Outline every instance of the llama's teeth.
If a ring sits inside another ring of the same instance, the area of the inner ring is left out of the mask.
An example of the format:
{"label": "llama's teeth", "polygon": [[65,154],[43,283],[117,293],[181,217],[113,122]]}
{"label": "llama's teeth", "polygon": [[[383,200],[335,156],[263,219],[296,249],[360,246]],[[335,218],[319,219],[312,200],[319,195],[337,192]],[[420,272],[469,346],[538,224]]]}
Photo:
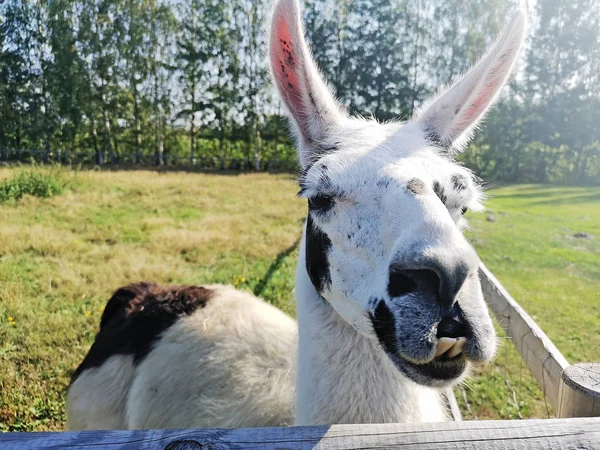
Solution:
{"label": "llama's teeth", "polygon": [[456,339],[456,342],[453,347],[449,350],[447,355],[449,358],[453,358],[457,356],[463,352],[465,345],[467,341],[466,337],[460,337]]}
{"label": "llama's teeth", "polygon": [[438,357],[442,355],[457,343],[457,338],[442,337],[438,339],[438,343],[436,349],[435,357]]}

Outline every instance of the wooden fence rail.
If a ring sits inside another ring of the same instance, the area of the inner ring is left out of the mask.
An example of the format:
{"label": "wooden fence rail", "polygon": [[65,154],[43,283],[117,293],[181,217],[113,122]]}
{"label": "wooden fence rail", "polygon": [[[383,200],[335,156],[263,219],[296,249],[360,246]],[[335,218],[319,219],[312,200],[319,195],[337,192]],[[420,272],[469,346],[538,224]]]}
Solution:
{"label": "wooden fence rail", "polygon": [[563,355],[531,317],[512,297],[483,263],[480,264],[480,277],[486,302],[520,354],[523,360],[559,417],[581,417],[600,416],[600,363],[589,363],[570,365]]}
{"label": "wooden fence rail", "polygon": [[341,425],[306,427],[239,429],[155,430],[121,431],[95,431],[52,433],[12,433],[0,434],[0,450],[58,449],[147,450],[221,450],[284,449],[297,450],[320,449],[326,450],[375,449],[434,450],[561,449],[600,450],[600,418],[581,418],[514,421],[474,421],[416,424],[393,424]]}

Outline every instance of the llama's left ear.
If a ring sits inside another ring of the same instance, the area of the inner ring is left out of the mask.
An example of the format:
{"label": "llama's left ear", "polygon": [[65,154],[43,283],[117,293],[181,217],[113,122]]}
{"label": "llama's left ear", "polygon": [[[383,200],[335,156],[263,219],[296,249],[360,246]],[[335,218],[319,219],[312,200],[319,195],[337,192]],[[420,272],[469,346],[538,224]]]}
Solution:
{"label": "llama's left ear", "polygon": [[300,6],[298,0],[278,0],[274,7],[271,24],[269,50],[272,76],[281,97],[295,124],[299,140],[300,162],[304,168],[325,151],[320,144],[328,130],[332,129],[344,115],[322,78],[314,62],[305,40],[301,20]]}
{"label": "llama's left ear", "polygon": [[416,122],[420,124],[430,141],[444,148],[459,150],[466,144],[471,137],[473,130],[497,97],[501,89],[505,84],[519,55],[525,39],[528,26],[528,15],[523,6],[515,14],[505,31],[480,62],[457,82],[436,98],[427,104],[418,114]]}

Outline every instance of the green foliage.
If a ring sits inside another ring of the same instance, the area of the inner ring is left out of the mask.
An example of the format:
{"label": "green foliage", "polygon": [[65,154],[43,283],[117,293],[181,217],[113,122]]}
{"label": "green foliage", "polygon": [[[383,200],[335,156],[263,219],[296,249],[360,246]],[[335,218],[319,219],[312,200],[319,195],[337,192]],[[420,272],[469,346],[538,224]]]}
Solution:
{"label": "green foliage", "polygon": [[30,170],[23,170],[18,173],[11,179],[3,181],[0,185],[0,203],[6,202],[10,200],[18,200],[27,195],[44,198],[49,198],[63,193],[68,184],[58,170],[46,170],[32,169]]}
{"label": "green foliage", "polygon": [[[265,168],[265,161],[287,162],[281,167],[290,168],[295,158],[280,107],[270,91],[263,28],[272,1],[163,0],[3,0],[0,9],[0,160],[25,160],[31,155],[42,161],[160,165],[188,163],[214,168]],[[472,146],[460,158],[485,180],[552,182],[564,184],[599,184],[600,180],[600,19],[596,0],[536,1],[532,13],[531,37],[517,75],[505,91]],[[316,60],[348,111],[380,119],[407,118],[439,87],[455,79],[477,61],[517,3],[513,0],[431,0],[305,0],[306,31]]]}

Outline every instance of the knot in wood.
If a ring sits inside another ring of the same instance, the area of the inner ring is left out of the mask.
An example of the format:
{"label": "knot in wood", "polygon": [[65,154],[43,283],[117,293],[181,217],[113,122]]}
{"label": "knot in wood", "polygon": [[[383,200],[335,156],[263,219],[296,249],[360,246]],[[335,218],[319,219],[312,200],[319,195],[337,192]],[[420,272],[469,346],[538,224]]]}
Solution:
{"label": "knot in wood", "polygon": [[165,450],[207,450],[210,448],[208,445],[206,446],[194,440],[177,440],[168,444],[165,448]]}

